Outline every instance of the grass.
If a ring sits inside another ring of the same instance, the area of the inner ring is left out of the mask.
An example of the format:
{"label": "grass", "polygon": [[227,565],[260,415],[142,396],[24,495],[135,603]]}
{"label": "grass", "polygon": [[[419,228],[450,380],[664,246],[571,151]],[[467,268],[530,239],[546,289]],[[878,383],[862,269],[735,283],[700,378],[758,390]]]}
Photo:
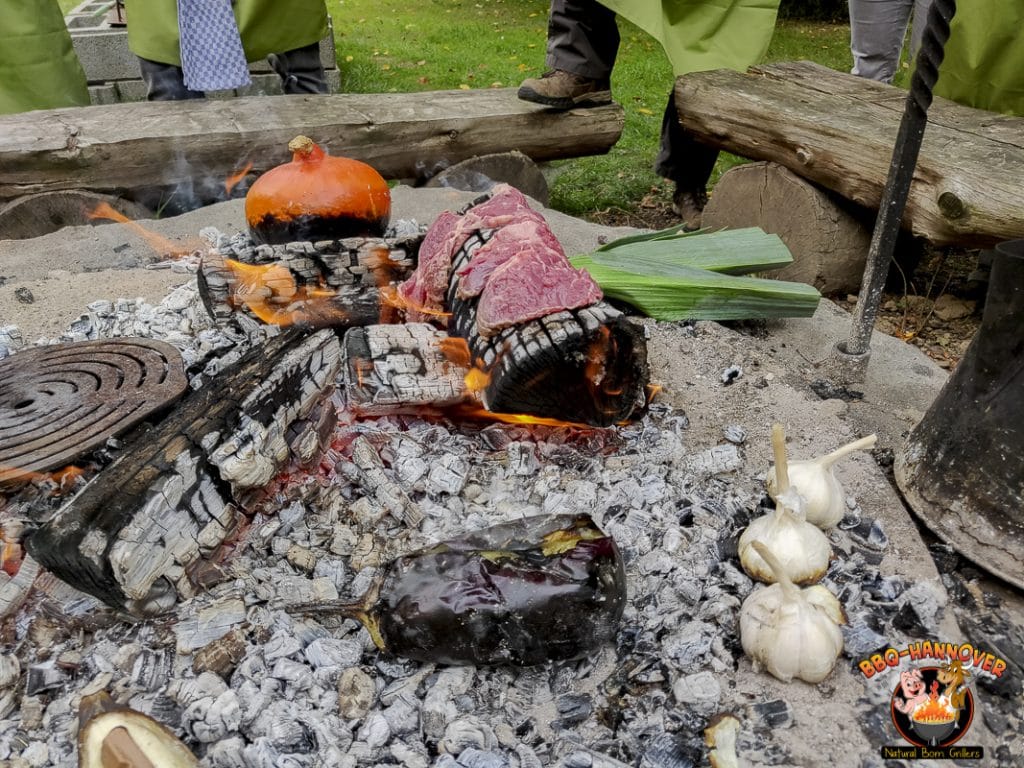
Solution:
{"label": "grass", "polygon": [[[367,93],[510,87],[544,71],[548,0],[424,0],[415,4],[393,0],[326,0],[333,22],[342,91]],[[664,106],[673,81],[671,68],[659,44],[636,27],[620,19],[621,45],[612,80],[613,95],[625,110],[626,120],[622,137],[607,155],[552,163],[551,201],[555,208],[574,215],[591,216],[600,211],[634,211],[646,200],[668,201],[672,189],[652,171]],[[767,57],[768,61],[807,59],[847,72],[851,65],[847,25],[783,20],[778,24]],[[715,169],[711,182],[742,159],[723,153]],[[82,0],[59,0],[65,12]]]}
{"label": "grass", "polygon": [[[413,4],[391,0],[327,0],[334,24],[342,89],[351,92],[407,92],[440,89],[510,87],[543,72],[548,8],[546,0],[430,0]],[[668,199],[672,190],[651,169],[658,146],[663,109],[673,81],[671,68],[659,44],[636,27],[620,19],[621,45],[612,80],[613,95],[626,111],[625,129],[617,145],[606,155],[553,163],[552,207],[581,217],[608,210],[634,211],[644,198]],[[849,71],[851,63],[847,25],[786,21],[778,24],[766,60],[771,61],[809,59],[836,69]],[[712,183],[728,168],[743,161],[723,153],[712,176]]]}

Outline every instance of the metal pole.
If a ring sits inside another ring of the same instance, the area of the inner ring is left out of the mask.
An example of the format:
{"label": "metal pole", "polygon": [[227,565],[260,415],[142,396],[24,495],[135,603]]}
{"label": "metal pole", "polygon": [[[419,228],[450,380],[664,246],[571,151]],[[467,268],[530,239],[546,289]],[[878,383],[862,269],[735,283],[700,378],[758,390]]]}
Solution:
{"label": "metal pole", "polygon": [[944,54],[944,47],[950,33],[950,22],[956,11],[956,0],[933,0],[928,18],[894,148],[886,184],[884,188],[869,250],[857,304],[854,310],[850,338],[836,344],[834,357],[844,378],[850,382],[863,381],[870,353],[870,339],[899,230],[927,121],[927,112],[933,97],[932,92]]}

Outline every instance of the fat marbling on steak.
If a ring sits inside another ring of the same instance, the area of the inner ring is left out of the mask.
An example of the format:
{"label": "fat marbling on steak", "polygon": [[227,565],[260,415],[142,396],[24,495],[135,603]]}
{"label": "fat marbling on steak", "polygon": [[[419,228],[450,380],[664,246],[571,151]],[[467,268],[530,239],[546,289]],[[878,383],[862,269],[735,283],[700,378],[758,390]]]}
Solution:
{"label": "fat marbling on steak", "polygon": [[427,320],[430,314],[443,312],[453,256],[472,232],[479,230],[493,230],[513,222],[531,220],[544,222],[543,217],[532,209],[523,193],[506,184],[501,184],[494,187],[491,197],[460,215],[449,211],[441,213],[427,232],[419,250],[418,266],[413,275],[398,287],[398,292],[409,308],[407,314],[410,320]]}

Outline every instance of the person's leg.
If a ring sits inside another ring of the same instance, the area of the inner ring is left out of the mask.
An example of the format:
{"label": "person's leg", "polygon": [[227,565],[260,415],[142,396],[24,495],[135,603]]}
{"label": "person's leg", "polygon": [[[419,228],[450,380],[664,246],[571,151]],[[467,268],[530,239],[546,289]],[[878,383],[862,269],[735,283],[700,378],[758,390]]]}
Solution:
{"label": "person's leg", "polygon": [[278,54],[272,54],[267,57],[268,63],[281,79],[284,94],[324,94],[328,92],[328,87],[320,57],[320,43],[316,42],[309,45]]}
{"label": "person's leg", "polygon": [[173,65],[161,63],[138,57],[142,78],[147,86],[147,101],[199,99],[205,97],[204,93],[190,90],[185,87],[182,68]]}
{"label": "person's leg", "polygon": [[915,57],[920,47],[927,21],[929,10],[932,4],[932,0],[914,0],[913,17],[911,28],[910,45],[910,54],[912,58]]}
{"label": "person's leg", "polygon": [[541,77],[528,79],[521,85],[518,95],[522,99],[560,108],[595,106],[611,102],[610,77],[616,57],[620,40],[614,12],[594,0],[552,0],[548,28],[546,64],[551,69]]}
{"label": "person's leg", "polygon": [[654,170],[662,177],[674,182],[673,209],[682,219],[687,229],[699,229],[701,214],[707,200],[707,184],[719,154],[717,150],[700,143],[690,134],[683,129],[677,116],[674,89],[669,95],[668,102],[664,111],[659,151],[654,164]]}
{"label": "person's leg", "polygon": [[849,0],[849,11],[851,31],[851,50],[854,61],[852,74],[883,82],[891,82],[897,69],[914,0]]}

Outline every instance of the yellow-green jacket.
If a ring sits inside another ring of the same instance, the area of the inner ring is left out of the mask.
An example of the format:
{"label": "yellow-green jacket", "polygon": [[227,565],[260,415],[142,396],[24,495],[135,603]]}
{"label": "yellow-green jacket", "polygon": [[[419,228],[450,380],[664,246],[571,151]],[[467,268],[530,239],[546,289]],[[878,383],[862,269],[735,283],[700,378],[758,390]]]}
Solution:
{"label": "yellow-green jacket", "polygon": [[0,0],[0,115],[42,109],[88,105],[90,101],[85,76],[71,43],[57,0]]}
{"label": "yellow-green jacket", "polygon": [[1024,4],[1018,0],[974,0],[958,3],[935,90],[937,94],[970,106],[1024,117]]}
{"label": "yellow-green jacket", "polygon": [[[302,47],[320,40],[327,33],[327,11],[323,0],[234,0],[234,10],[247,60],[251,62],[265,58],[269,53],[280,53]],[[181,66],[176,0],[126,0],[129,47],[137,56],[161,63]]]}

